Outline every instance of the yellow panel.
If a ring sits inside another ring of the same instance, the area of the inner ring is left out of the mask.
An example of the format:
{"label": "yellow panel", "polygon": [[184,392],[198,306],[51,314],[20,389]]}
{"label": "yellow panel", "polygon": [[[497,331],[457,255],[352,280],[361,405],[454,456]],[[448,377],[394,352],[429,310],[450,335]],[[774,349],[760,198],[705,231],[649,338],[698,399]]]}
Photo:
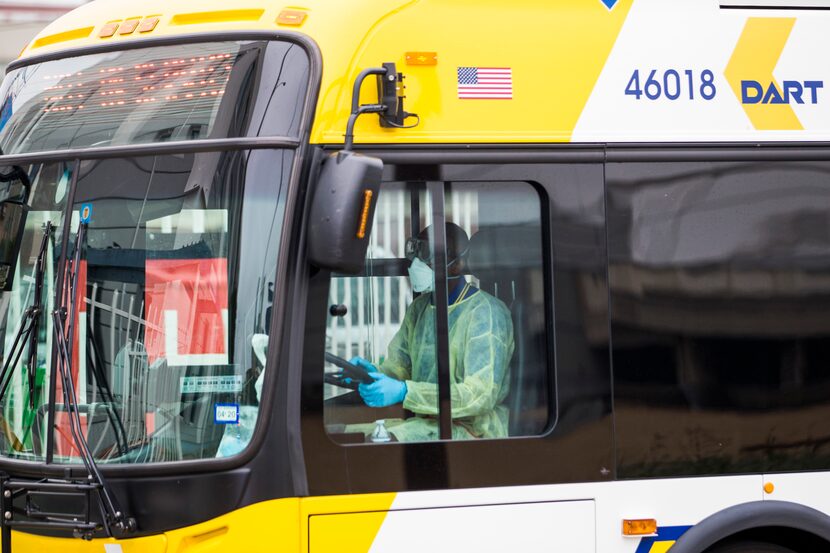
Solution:
{"label": "yellow panel", "polygon": [[[315,143],[341,142],[349,113],[351,90],[349,85],[363,68],[393,61],[406,76],[405,110],[420,114],[421,124],[412,130],[380,129],[377,116],[367,115],[358,120],[355,134],[357,143],[412,142],[530,142],[568,141],[603,68],[631,6],[631,0],[621,0],[610,12],[600,1],[570,0],[545,1],[519,0],[508,3],[498,0],[478,0],[473,7],[465,0],[424,0],[405,4],[379,18],[362,33],[363,39],[351,49],[345,46],[354,42],[334,21],[324,32],[312,34],[322,47],[326,71],[311,139]],[[457,67],[511,67],[513,83],[513,100],[458,100],[457,95]],[[406,66],[406,51],[436,51],[439,60],[436,66]],[[372,78],[366,80],[361,94],[362,102],[376,102],[376,85]]]}
{"label": "yellow panel", "polygon": [[83,28],[75,29],[45,36],[39,38],[32,43],[32,48],[38,48],[49,45],[85,38],[91,35],[91,34],[95,27],[85,27]]}
{"label": "yellow panel", "polygon": [[86,541],[76,538],[52,538],[17,532],[12,532],[12,552],[17,553],[40,553],[49,552],[72,553],[104,553],[104,544],[113,543],[121,544],[123,553],[166,553],[167,547],[167,538],[163,535],[151,536],[117,541],[110,539],[97,539],[90,541]]}
{"label": "yellow panel", "polygon": [[248,553],[283,551],[299,551],[299,499],[291,498],[265,502],[252,505],[205,523],[184,529],[167,532],[169,543],[168,553],[226,553],[230,551],[244,551]]}
{"label": "yellow panel", "polygon": [[[355,132],[357,143],[528,142],[568,141],[630,10],[633,0],[619,0],[611,11],[597,0],[478,0],[472,5],[469,0],[307,0],[301,5],[248,0],[241,10],[228,10],[226,0],[144,0],[139,4],[129,0],[100,0],[86,4],[59,19],[42,32],[43,38],[92,23],[99,30],[106,22],[136,16],[162,15],[153,32],[101,38],[92,36],[37,50],[28,49],[23,55],[76,47],[190,33],[189,25],[200,24],[199,31],[220,33],[247,30],[280,30],[276,20],[281,10],[291,7],[308,13],[301,30],[319,45],[323,59],[323,78],[310,141],[318,143],[341,143],[349,113],[353,80],[361,69],[393,61],[405,75],[406,110],[421,115],[421,125],[412,129],[381,128],[375,114],[360,118]],[[458,100],[457,95],[457,67],[510,67],[513,72],[513,100]],[[423,66],[406,65],[406,52],[436,52],[438,64]],[[374,102],[377,98],[374,80],[370,77],[363,88],[363,102]],[[135,14],[137,5],[147,12]]]}
{"label": "yellow panel", "polygon": [[386,516],[386,511],[377,511],[377,512],[323,515],[312,516],[309,520],[309,553],[364,553],[368,552]]}
{"label": "yellow panel", "polygon": [[[795,18],[748,18],[744,28],[724,73],[739,102],[742,101],[741,80],[756,80],[766,89],[772,83],[781,91],[780,85],[773,78],[773,73],[795,23]],[[742,105],[756,130],[804,130],[791,106],[787,104],[760,104]]]}
{"label": "yellow panel", "polygon": [[316,553],[330,552],[335,553],[364,553],[368,551],[386,516],[386,512],[391,508],[396,493],[306,498],[301,500],[301,519],[308,521],[308,530],[301,533],[301,537],[309,543],[301,543],[301,550]]}
{"label": "yellow panel", "polygon": [[174,15],[171,21],[172,25],[187,25],[211,23],[241,21],[258,21],[266,10],[260,9],[241,9],[239,10],[228,10],[204,12],[187,13]]}
{"label": "yellow panel", "polygon": [[[291,8],[309,12],[301,29],[321,47],[324,71],[311,140],[318,143],[341,143],[350,111],[352,83],[361,69],[392,61],[406,74],[406,110],[421,115],[421,124],[413,129],[381,129],[376,115],[362,116],[356,127],[356,142],[370,143],[419,142],[541,142],[568,141],[611,51],[634,0],[620,0],[611,11],[597,0],[515,0],[507,4],[501,0],[477,0],[473,10],[469,0],[349,0],[308,0],[301,6],[251,0],[242,9],[228,10],[225,0],[143,0],[140,5],[147,13],[135,14],[136,4],[123,0],[94,1],[71,12],[44,30],[42,40],[80,26],[94,24],[97,30],[110,21],[136,16],[161,15],[157,28],[145,35],[133,34],[102,39],[96,36],[81,38],[49,48],[76,47],[192,32],[186,26],[200,24],[200,31],[221,32],[280,29],[276,22],[280,10]],[[513,100],[458,100],[457,95],[457,67],[510,67],[513,72]],[[406,52],[436,52],[437,65],[406,65]],[[378,98],[372,77],[363,88],[363,102],[374,102]],[[171,4],[179,14],[170,14]]]}
{"label": "yellow panel", "polygon": [[[296,552],[300,548],[299,499],[290,498],[257,503],[207,522],[159,535],[123,540],[97,539],[88,541],[72,538],[51,538],[13,532],[13,553],[41,553],[45,552],[78,553],[102,553],[106,543],[117,543],[121,545],[123,553],[227,553],[233,551],[244,551],[248,553],[261,553],[277,551]],[[187,508],[186,502],[181,508]]]}

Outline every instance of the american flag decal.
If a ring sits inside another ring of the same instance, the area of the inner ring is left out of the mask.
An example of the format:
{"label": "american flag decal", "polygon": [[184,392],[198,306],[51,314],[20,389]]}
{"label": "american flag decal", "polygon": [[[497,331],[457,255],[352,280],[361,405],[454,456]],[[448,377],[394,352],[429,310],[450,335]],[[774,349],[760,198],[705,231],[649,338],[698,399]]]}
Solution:
{"label": "american flag decal", "polygon": [[458,99],[512,99],[512,68],[472,67],[457,67]]}

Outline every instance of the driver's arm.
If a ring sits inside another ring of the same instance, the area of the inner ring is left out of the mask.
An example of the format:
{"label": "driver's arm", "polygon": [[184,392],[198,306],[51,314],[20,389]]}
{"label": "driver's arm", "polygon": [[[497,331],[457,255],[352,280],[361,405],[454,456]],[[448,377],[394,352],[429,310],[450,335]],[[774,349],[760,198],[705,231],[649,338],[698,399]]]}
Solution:
{"label": "driver's arm", "polygon": [[[455,343],[450,344],[452,357],[463,359],[463,365],[457,364],[451,388],[452,419],[481,415],[492,411],[507,392],[506,388],[509,384],[507,373],[514,346],[512,321],[506,309],[502,310],[492,303],[485,303],[476,308],[470,319],[470,325]],[[408,392],[403,403],[404,408],[418,414],[438,415],[438,386],[434,383],[406,381]],[[461,380],[455,381],[460,374]],[[454,348],[462,349],[461,353]]]}
{"label": "driver's arm", "polygon": [[403,322],[388,346],[387,357],[382,364],[378,367],[381,372],[393,378],[403,381],[411,379],[410,333],[413,326],[411,319],[412,310],[408,307]]}

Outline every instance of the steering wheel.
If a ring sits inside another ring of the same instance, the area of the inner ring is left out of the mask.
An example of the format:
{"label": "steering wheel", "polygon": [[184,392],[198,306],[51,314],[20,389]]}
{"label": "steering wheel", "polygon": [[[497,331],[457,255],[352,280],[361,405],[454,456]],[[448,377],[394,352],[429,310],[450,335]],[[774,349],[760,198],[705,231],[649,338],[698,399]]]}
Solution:
{"label": "steering wheel", "polygon": [[356,390],[360,383],[370,383],[374,381],[367,370],[360,366],[352,364],[345,359],[326,352],[325,357],[326,361],[341,368],[341,371],[334,373],[329,373],[324,375],[324,382],[347,389]]}

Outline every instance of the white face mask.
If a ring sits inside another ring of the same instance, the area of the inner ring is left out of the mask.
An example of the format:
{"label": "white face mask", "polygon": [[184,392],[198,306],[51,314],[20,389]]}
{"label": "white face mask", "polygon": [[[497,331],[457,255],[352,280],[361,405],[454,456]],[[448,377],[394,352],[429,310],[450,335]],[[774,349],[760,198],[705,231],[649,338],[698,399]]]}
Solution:
{"label": "white face mask", "polygon": [[432,291],[434,282],[434,271],[425,263],[421,259],[416,257],[413,260],[408,270],[411,283],[414,291],[420,293]]}

